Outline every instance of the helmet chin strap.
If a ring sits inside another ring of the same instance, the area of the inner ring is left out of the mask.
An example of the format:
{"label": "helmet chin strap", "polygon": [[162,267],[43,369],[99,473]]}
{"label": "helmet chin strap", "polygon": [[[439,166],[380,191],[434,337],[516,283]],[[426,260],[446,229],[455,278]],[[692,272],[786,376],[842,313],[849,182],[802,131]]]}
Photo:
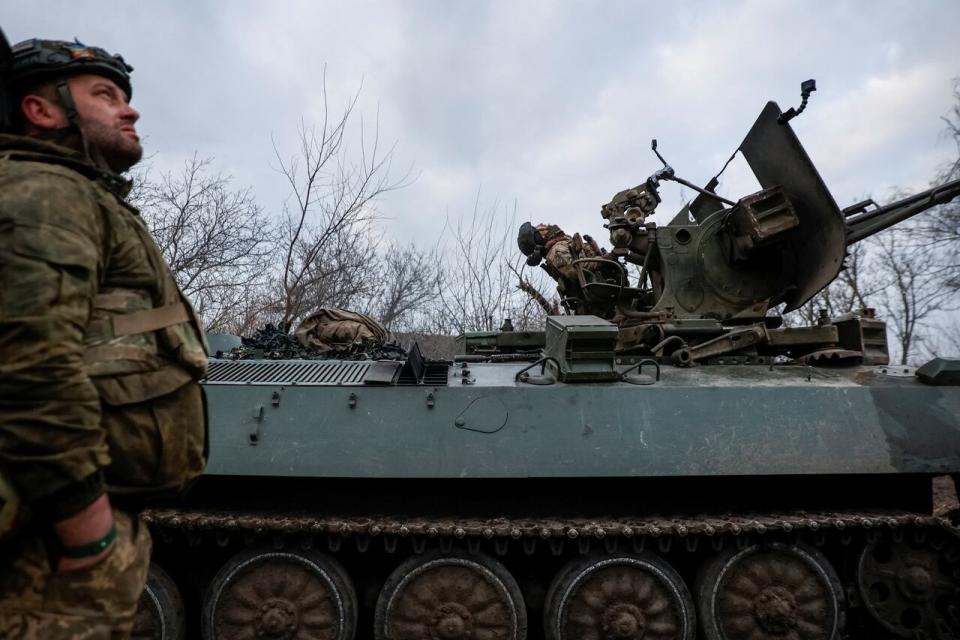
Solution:
{"label": "helmet chin strap", "polygon": [[78,114],[75,103],[66,78],[61,78],[56,85],[59,97],[62,105],[65,110],[67,119],[70,124],[79,127],[78,122]]}
{"label": "helmet chin strap", "polygon": [[62,140],[74,133],[79,136],[84,154],[87,159],[99,168],[112,173],[111,169],[99,149],[90,145],[80,126],[78,110],[69,87],[67,78],[61,78],[56,85],[59,98],[69,124],[65,128],[57,130],[50,135],[51,138]]}

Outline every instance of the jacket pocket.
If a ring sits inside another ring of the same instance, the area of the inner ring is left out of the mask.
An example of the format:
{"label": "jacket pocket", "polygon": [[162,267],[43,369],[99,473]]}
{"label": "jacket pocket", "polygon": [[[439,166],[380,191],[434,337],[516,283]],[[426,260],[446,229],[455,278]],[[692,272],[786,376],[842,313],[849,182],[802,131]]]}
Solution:
{"label": "jacket pocket", "polygon": [[58,315],[82,326],[88,312],[89,297],[94,294],[97,263],[97,257],[91,244],[74,232],[48,225],[24,224],[7,220],[0,220],[0,282],[2,286],[0,293],[0,317],[20,317]]}
{"label": "jacket pocket", "polygon": [[129,494],[172,495],[183,492],[202,471],[205,464],[205,422],[201,388],[196,383],[188,383],[172,393],[142,403],[114,407],[104,404],[102,420],[107,432],[107,439],[112,463],[106,468],[106,479],[109,489],[117,493]]}
{"label": "jacket pocket", "polygon": [[45,224],[25,224],[19,221],[13,222],[5,221],[13,227],[13,251],[20,255],[63,266],[71,266],[91,270],[95,269],[98,259],[97,248],[92,241],[69,229]]}

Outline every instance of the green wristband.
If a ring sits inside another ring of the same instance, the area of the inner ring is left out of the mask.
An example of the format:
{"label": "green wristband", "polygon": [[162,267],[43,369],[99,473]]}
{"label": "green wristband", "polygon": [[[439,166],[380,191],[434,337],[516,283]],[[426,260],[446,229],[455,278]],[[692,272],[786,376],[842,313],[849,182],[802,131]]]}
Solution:
{"label": "green wristband", "polygon": [[72,559],[82,559],[98,555],[106,549],[117,538],[117,530],[115,524],[102,538],[93,542],[84,545],[74,546],[65,546],[61,545],[60,552],[61,556]]}

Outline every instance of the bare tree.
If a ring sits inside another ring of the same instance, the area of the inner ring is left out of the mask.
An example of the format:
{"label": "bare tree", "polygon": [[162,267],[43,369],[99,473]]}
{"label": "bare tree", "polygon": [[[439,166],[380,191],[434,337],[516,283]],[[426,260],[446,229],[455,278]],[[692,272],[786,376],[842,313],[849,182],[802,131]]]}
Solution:
{"label": "bare tree", "polygon": [[[918,230],[930,249],[939,253],[941,257],[939,268],[945,285],[955,291],[960,292],[960,198],[940,206],[924,216]],[[955,103],[950,113],[942,118],[946,125],[944,133],[953,141],[956,147],[956,158],[946,165],[934,181],[935,185],[960,178],[960,77],[954,81],[954,93]]]}
{"label": "bare tree", "polygon": [[956,159],[945,168],[942,178],[946,180],[952,179],[960,177],[960,77],[953,79],[953,94],[955,102],[952,108],[948,114],[942,118],[946,126],[945,134],[953,140],[957,150]]}
{"label": "bare tree", "polygon": [[[948,310],[957,310],[960,296],[960,199],[956,199],[920,216],[915,227],[918,246],[922,247],[930,274],[940,282],[945,298],[945,312],[936,315],[931,323],[937,326],[939,335],[927,335],[927,343],[937,342],[941,352],[960,353],[960,317]],[[954,103],[949,113],[942,118],[945,124],[944,134],[954,143],[956,149],[954,159],[946,164],[933,182],[935,185],[960,178],[960,76],[953,81]]]}
{"label": "bare tree", "polygon": [[955,322],[945,326],[939,327],[938,334],[935,338],[939,347],[938,351],[939,355],[945,356],[960,357],[960,325]]}
{"label": "bare tree", "polygon": [[545,316],[552,315],[560,315],[564,312],[561,308],[559,299],[549,294],[543,293],[542,288],[547,288],[542,285],[542,277],[538,283],[533,276],[524,273],[526,265],[508,264],[508,266],[516,278],[516,288],[527,296],[531,302],[535,304]]}
{"label": "bare tree", "polygon": [[[876,306],[880,317],[886,321],[892,339],[893,355],[903,364],[919,360],[943,348],[956,351],[956,336],[960,335],[960,323],[953,313],[960,305],[960,201],[955,200],[925,213],[908,223],[902,224],[854,246],[838,279],[796,313],[796,318],[787,318],[788,323],[813,323],[819,309],[825,309],[830,316],[861,307]],[[956,159],[947,164],[932,182],[937,185],[960,177],[960,78],[954,80],[954,107],[943,119],[946,125],[945,134],[956,144]]]}
{"label": "bare tree", "polygon": [[446,332],[461,333],[468,331],[492,331],[510,314],[512,290],[508,266],[511,228],[515,215],[515,208],[500,214],[497,201],[483,209],[480,200],[481,195],[478,189],[471,214],[458,217],[453,223],[448,216],[441,241],[444,267],[436,314]]}
{"label": "bare tree", "polygon": [[231,189],[231,177],[211,172],[211,159],[201,159],[195,154],[178,173],[167,172],[153,182],[148,171],[139,174],[132,200],[139,209],[181,288],[193,303],[208,330],[223,330],[248,312],[249,292],[264,281],[264,263],[269,263],[274,247],[274,229],[248,189]]}
{"label": "bare tree", "polygon": [[370,138],[366,139],[362,116],[359,125],[359,147],[353,154],[347,142],[348,127],[359,97],[359,91],[352,96],[337,116],[330,113],[324,70],[323,79],[323,119],[317,126],[300,123],[298,154],[285,159],[275,143],[274,149],[280,172],[288,183],[291,196],[285,205],[282,226],[282,253],[275,313],[285,327],[321,305],[348,306],[356,300],[370,294],[370,282],[364,280],[366,260],[376,252],[376,243],[371,241],[371,225],[377,218],[376,202],[386,193],[405,185],[408,174],[399,180],[391,180],[390,175],[393,147],[385,151],[380,148],[378,118]]}
{"label": "bare tree", "polygon": [[371,277],[376,284],[367,312],[378,320],[389,330],[410,331],[416,324],[415,316],[420,310],[424,309],[434,300],[440,285],[440,267],[436,250],[423,250],[412,244],[404,246],[394,243],[383,250],[376,266],[371,272]]}
{"label": "bare tree", "polygon": [[951,304],[952,291],[944,285],[939,254],[927,246],[914,240],[911,233],[913,224],[902,231],[878,235],[873,244],[877,249],[878,257],[889,280],[889,285],[882,290],[881,299],[889,329],[896,340],[897,353],[901,364],[906,364],[918,355],[925,342],[930,340],[929,323],[938,313],[951,311],[957,308]]}
{"label": "bare tree", "polygon": [[371,223],[350,225],[334,230],[325,237],[320,247],[310,243],[300,244],[295,249],[295,262],[303,267],[303,277],[298,282],[294,301],[288,296],[284,299],[290,304],[288,316],[282,318],[281,322],[289,322],[297,318],[301,318],[321,307],[359,308],[373,296],[378,286],[373,274],[379,259],[379,248]]}
{"label": "bare tree", "polygon": [[877,270],[876,258],[865,243],[859,243],[850,247],[843,269],[835,280],[794,313],[787,316],[786,320],[788,325],[811,325],[816,323],[822,309],[830,318],[858,310],[874,306],[879,301],[875,298],[887,283]]}
{"label": "bare tree", "polygon": [[261,283],[256,286],[245,289],[238,297],[236,311],[229,320],[216,328],[218,332],[241,336],[252,336],[255,331],[274,319],[275,298],[271,294],[271,287],[267,284]]}
{"label": "bare tree", "polygon": [[918,233],[919,223],[901,225],[851,247],[843,270],[835,281],[795,312],[785,317],[788,326],[816,324],[821,309],[830,317],[869,307],[876,307],[879,318],[887,322],[888,332],[893,340],[892,355],[903,364],[917,359],[922,353],[933,351],[938,338],[930,331],[937,316],[955,308],[951,303],[952,292],[943,286],[942,253],[931,250]]}

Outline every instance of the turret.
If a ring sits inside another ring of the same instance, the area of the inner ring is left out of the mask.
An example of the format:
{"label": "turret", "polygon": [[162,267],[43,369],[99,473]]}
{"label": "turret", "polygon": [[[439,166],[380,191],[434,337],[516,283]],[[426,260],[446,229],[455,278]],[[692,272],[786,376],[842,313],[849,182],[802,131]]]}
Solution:
{"label": "turret", "polygon": [[[738,148],[762,189],[733,202],[716,194],[719,173],[703,188],[681,178],[659,153],[655,139],[651,147],[664,166],[637,187],[618,192],[601,210],[613,249],[600,255],[576,254],[573,241],[573,269],[554,269],[547,254],[545,268],[558,282],[564,304],[571,313],[596,315],[619,326],[618,352],[669,356],[679,365],[735,354],[750,354],[761,357],[783,355],[795,358],[886,362],[886,345],[877,345],[877,335],[885,336],[883,325],[868,313],[832,320],[825,317],[817,327],[781,328],[782,319],[771,311],[782,303],[784,313],[799,308],[839,276],[849,245],[960,195],[960,179],[881,207],[868,200],[841,211],[788,122],[803,110],[815,83],[804,82],[801,108],[784,111],[769,101]],[[699,194],[665,226],[646,221],[660,205],[659,185],[665,180],[679,182]],[[530,239],[532,226],[521,231],[520,248],[538,264],[541,252]],[[631,283],[626,266],[629,262],[641,268],[637,283]],[[856,331],[846,326],[855,321]]]}

